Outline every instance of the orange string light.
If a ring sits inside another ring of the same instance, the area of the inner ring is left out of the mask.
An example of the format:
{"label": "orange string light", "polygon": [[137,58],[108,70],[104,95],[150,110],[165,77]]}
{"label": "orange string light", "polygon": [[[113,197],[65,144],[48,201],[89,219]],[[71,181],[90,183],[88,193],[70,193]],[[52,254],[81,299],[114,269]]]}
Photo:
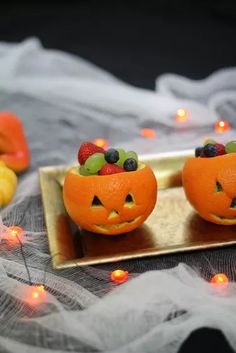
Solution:
{"label": "orange string light", "polygon": [[21,227],[15,226],[9,226],[11,227],[7,227],[7,229],[4,235],[6,238],[7,239],[14,243],[19,244],[19,240],[23,234],[24,232],[24,231]]}
{"label": "orange string light", "polygon": [[227,276],[223,273],[217,273],[219,274],[215,274],[212,278],[210,282],[212,283],[210,284],[217,285],[217,287],[222,288],[226,288],[228,286],[229,280]]}
{"label": "orange string light", "polygon": [[220,120],[215,123],[215,127],[214,129],[216,133],[224,133],[230,130],[231,128],[231,127],[228,121],[224,120]]}
{"label": "orange string light", "polygon": [[187,112],[185,109],[180,108],[179,110],[178,108],[175,118],[176,121],[182,123],[182,122],[186,122],[188,120],[189,116],[188,110]]}
{"label": "orange string light", "polygon": [[10,226],[9,228],[8,226],[8,231],[9,231],[11,235],[15,236],[19,236],[23,234],[24,231],[21,227],[17,226]]}
{"label": "orange string light", "polygon": [[122,283],[128,280],[128,271],[120,270],[122,269],[118,269],[111,272],[111,280],[116,283]]}
{"label": "orange string light", "polygon": [[148,128],[144,128],[140,130],[140,135],[145,138],[149,139],[153,139],[156,138],[156,132],[152,129]]}
{"label": "orange string light", "polygon": [[[25,301],[30,305],[34,305],[38,304],[46,299],[46,293],[44,285],[40,284],[36,285],[32,285],[28,286],[26,290],[26,294],[24,296],[24,301]],[[20,245],[22,249],[22,242],[20,239],[21,235],[23,235],[24,231],[21,227],[17,226],[6,227],[6,232],[4,232],[4,234],[7,238],[7,239],[12,241],[15,242]],[[31,284],[31,279],[29,271],[26,264],[25,256],[22,250],[22,255],[25,262],[25,265],[28,272],[29,277],[29,281]]]}
{"label": "orange string light", "polygon": [[107,149],[109,145],[108,140],[103,138],[97,138],[92,142],[99,147],[101,147],[105,149]]}
{"label": "orange string light", "polygon": [[46,299],[46,293],[44,285],[40,284],[41,285],[37,285],[29,286],[27,289],[26,295],[24,299],[28,304],[32,305],[36,305],[42,302]]}

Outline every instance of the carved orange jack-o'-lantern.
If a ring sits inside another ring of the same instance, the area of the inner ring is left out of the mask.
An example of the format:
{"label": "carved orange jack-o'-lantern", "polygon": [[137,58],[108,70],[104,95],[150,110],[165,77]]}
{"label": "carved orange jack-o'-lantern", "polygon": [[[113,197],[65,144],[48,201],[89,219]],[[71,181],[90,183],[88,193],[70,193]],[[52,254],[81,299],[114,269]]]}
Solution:
{"label": "carved orange jack-o'-lantern", "polygon": [[231,153],[220,156],[209,158],[189,158],[184,165],[182,177],[184,190],[187,198],[192,205],[197,211],[202,218],[214,223],[224,225],[232,225],[236,224],[236,153]]}
{"label": "carved orange jack-o'-lantern", "polygon": [[156,203],[157,191],[157,184],[156,179],[151,169],[145,163],[140,163],[138,170],[131,172],[126,172],[108,175],[84,176],[80,175],[78,167],[73,168],[66,174],[63,190],[63,198],[66,209],[69,215],[76,224],[87,230],[97,233],[112,235],[130,232],[142,224],[152,211]]}

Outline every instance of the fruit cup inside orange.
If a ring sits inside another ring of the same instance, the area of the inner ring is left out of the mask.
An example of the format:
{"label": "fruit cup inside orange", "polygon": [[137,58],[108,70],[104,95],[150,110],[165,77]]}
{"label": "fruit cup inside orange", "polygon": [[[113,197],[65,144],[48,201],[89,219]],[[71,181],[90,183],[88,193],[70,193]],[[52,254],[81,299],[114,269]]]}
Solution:
{"label": "fruit cup inside orange", "polygon": [[[115,164],[118,160],[112,163],[107,163],[106,158],[111,161],[105,154],[105,161],[96,175],[80,175],[80,167],[74,167],[66,174],[63,190],[63,197],[65,206],[68,213],[74,222],[82,228],[93,232],[108,235],[114,235],[129,232],[137,228],[145,221],[152,211],[155,205],[157,196],[157,184],[156,179],[150,167],[143,163],[138,162],[135,170],[127,171],[122,167]],[[125,166],[125,158],[121,165]],[[95,159],[91,157],[91,162]]]}
{"label": "fruit cup inside orange", "polygon": [[[212,142],[197,152],[197,157],[188,158],[184,166],[182,175],[183,181],[183,185],[186,196],[189,201],[202,218],[211,222],[222,225],[232,225],[236,224],[236,142],[232,141],[224,146],[220,143],[218,147]],[[216,149],[211,146],[214,144]]]}

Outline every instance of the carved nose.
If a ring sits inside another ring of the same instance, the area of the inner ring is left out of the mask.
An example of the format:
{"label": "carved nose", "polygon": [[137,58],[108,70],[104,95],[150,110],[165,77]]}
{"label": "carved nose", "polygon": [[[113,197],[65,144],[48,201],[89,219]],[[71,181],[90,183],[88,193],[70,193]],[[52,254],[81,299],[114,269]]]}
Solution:
{"label": "carved nose", "polygon": [[230,208],[236,208],[236,198],[233,198],[231,203]]}
{"label": "carved nose", "polygon": [[108,217],[108,219],[110,219],[118,216],[119,214],[117,210],[113,209],[110,213]]}

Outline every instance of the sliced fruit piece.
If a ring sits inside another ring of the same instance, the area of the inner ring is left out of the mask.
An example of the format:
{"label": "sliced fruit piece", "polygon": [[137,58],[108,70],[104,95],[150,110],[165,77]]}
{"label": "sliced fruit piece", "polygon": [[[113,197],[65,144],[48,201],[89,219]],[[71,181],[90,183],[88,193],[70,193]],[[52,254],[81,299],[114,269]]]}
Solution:
{"label": "sliced fruit piece", "polygon": [[84,165],[87,159],[92,155],[96,153],[105,153],[105,151],[103,148],[96,145],[90,142],[86,142],[82,143],[79,149],[78,154],[78,160],[80,164],[80,165]]}
{"label": "sliced fruit piece", "polygon": [[112,164],[106,163],[101,169],[99,172],[99,175],[107,175],[119,173],[124,172],[124,169],[114,164]]}
{"label": "sliced fruit piece", "polygon": [[84,165],[85,169],[91,174],[97,173],[102,167],[106,162],[103,153],[95,153],[89,157],[86,161]]}
{"label": "sliced fruit piece", "polygon": [[129,159],[126,159],[124,163],[124,167],[125,171],[130,172],[128,171],[133,171],[137,170],[138,164],[136,160],[132,158],[127,158]]}
{"label": "sliced fruit piece", "polygon": [[119,153],[116,149],[112,148],[109,148],[111,149],[107,149],[109,150],[105,152],[105,160],[109,163],[116,163],[119,159]]}

